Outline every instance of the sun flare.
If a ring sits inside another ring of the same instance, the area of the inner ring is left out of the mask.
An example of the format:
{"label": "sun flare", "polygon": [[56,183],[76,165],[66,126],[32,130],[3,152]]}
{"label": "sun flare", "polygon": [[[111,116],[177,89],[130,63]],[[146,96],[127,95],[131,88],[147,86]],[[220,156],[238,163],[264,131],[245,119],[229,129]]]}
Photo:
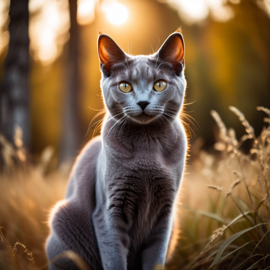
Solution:
{"label": "sun flare", "polygon": [[121,4],[116,1],[105,1],[107,2],[103,3],[102,8],[104,11],[107,17],[107,18],[112,24],[119,25],[123,24],[128,19],[129,13],[127,8]]}

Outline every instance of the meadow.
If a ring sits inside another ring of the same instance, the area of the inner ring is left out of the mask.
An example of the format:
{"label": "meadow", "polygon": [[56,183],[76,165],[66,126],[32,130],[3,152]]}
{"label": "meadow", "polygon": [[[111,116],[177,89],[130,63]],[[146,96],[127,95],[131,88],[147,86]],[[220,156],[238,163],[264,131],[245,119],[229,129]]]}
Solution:
{"label": "meadow", "polygon": [[[238,140],[233,128],[227,128],[216,111],[210,111],[219,129],[219,138],[215,145],[216,151],[213,155],[200,149],[200,143],[199,138],[191,153],[192,161],[187,167],[181,189],[178,207],[178,213],[180,222],[179,243],[173,258],[166,266],[167,270],[218,269],[270,269],[270,145],[270,110],[259,106],[256,113],[264,118],[265,126],[259,136],[255,136],[254,130],[245,117],[236,107],[229,108],[239,119],[239,124],[244,126],[246,134]],[[47,223],[50,209],[56,202],[64,197],[70,168],[70,164],[57,168],[53,150],[48,146],[34,162],[23,146],[21,138],[22,134],[18,128],[15,139],[15,148],[0,135],[1,166],[0,185],[0,270],[47,269],[47,263],[44,247],[49,230]],[[247,139],[252,142],[248,153],[243,151],[242,146]],[[82,269],[86,269],[82,262],[72,253],[65,254],[72,257],[81,265]]]}

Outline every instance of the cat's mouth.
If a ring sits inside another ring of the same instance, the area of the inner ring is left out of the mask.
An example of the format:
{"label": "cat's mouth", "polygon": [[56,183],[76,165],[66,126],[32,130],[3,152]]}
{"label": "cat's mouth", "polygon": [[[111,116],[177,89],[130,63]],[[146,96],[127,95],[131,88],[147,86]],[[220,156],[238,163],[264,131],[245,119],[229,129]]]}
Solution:
{"label": "cat's mouth", "polygon": [[136,122],[142,124],[147,124],[151,122],[156,119],[159,115],[159,114],[150,115],[143,111],[141,114],[137,115],[129,115],[130,118]]}

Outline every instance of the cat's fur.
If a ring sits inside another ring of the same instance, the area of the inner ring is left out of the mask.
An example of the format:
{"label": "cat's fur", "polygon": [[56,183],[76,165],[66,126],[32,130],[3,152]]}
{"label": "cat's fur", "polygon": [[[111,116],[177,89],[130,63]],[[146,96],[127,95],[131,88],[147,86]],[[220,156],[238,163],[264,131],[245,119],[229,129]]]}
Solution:
{"label": "cat's fur", "polygon": [[[107,113],[102,127],[101,136],[94,139],[87,144],[77,159],[72,172],[65,200],[61,201],[52,212],[50,221],[51,233],[46,246],[49,260],[66,250],[72,250],[78,254],[88,263],[92,270],[153,270],[158,263],[164,265],[171,238],[174,218],[173,211],[184,168],[187,148],[187,142],[185,132],[179,118],[182,109],[186,83],[184,75],[184,44],[182,35],[177,32],[169,36],[156,54],[148,56],[132,56],[124,53],[109,36],[101,34],[98,40],[98,49],[102,74],[101,85]],[[60,259],[50,265],[50,270],[67,269],[78,269],[69,259]],[[121,92],[117,85],[122,81],[128,82],[134,87],[130,93]],[[161,92],[154,91],[153,86],[157,80],[166,80],[167,88]],[[144,110],[137,104],[141,101],[150,102]]]}

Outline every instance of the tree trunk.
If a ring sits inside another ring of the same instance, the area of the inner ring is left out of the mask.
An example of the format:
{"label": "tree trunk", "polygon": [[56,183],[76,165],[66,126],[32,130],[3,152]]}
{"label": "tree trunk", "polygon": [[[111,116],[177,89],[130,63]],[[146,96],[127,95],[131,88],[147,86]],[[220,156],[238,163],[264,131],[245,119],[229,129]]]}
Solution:
{"label": "tree trunk", "polygon": [[66,92],[64,108],[63,131],[60,152],[60,163],[67,161],[73,160],[77,155],[79,150],[80,150],[83,137],[81,130],[81,117],[79,99],[80,95],[79,52],[79,43],[80,39],[79,30],[79,26],[77,22],[77,0],[69,0],[70,22],[70,37],[68,45],[68,60],[67,64],[66,85]]}
{"label": "tree trunk", "polygon": [[30,149],[30,101],[29,78],[30,65],[29,56],[29,42],[28,27],[29,21],[28,0],[11,0],[9,13],[10,19],[9,27],[10,39],[8,52],[4,66],[4,76],[2,84],[0,88],[0,131],[9,141],[14,143],[15,126],[19,126],[22,130],[23,134],[23,143],[26,148]]}

